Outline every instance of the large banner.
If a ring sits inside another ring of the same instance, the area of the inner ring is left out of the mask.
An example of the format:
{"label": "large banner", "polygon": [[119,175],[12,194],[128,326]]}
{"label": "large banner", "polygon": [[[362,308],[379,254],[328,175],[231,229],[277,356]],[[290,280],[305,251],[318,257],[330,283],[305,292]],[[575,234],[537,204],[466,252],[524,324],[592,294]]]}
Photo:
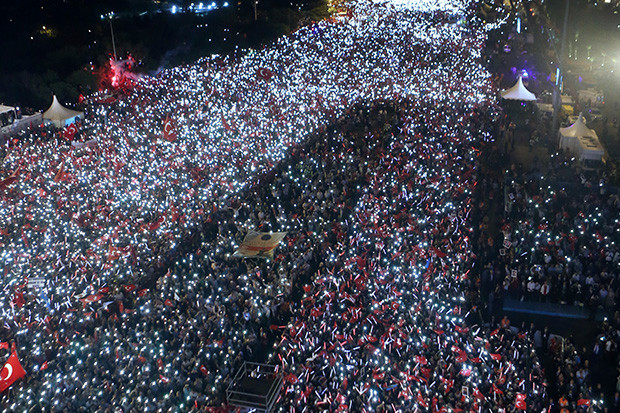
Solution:
{"label": "large banner", "polygon": [[245,237],[242,243],[236,251],[235,250],[234,256],[239,257],[272,259],[274,251],[281,240],[286,236],[287,232],[273,232],[263,233],[254,231],[250,231]]}

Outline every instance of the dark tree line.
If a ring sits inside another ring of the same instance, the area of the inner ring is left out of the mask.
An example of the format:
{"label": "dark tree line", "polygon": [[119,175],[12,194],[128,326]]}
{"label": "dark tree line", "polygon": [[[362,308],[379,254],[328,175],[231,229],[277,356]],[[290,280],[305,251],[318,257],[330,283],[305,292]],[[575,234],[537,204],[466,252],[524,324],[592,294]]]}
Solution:
{"label": "dark tree line", "polygon": [[[118,56],[123,59],[129,52],[138,62],[137,72],[154,73],[159,69],[192,62],[203,56],[234,52],[237,45],[239,49],[259,46],[295,29],[303,22],[320,19],[327,15],[326,0],[291,1],[277,0],[261,0],[257,6],[258,21],[254,21],[254,9],[251,0],[228,0],[228,7],[223,7],[225,0],[216,0],[217,9],[204,14],[184,12],[193,2],[185,1],[155,3],[147,0],[107,0],[94,2],[86,0],[26,0],[19,2],[3,2],[0,6],[0,24],[5,30],[0,48],[4,57],[0,70],[0,103],[36,109],[45,109],[55,93],[62,102],[77,102],[79,95],[98,90],[109,71],[108,59],[113,54],[108,14],[111,10],[115,12],[112,22]],[[178,7],[179,13],[169,13],[174,4]],[[205,0],[204,5],[213,3]]]}

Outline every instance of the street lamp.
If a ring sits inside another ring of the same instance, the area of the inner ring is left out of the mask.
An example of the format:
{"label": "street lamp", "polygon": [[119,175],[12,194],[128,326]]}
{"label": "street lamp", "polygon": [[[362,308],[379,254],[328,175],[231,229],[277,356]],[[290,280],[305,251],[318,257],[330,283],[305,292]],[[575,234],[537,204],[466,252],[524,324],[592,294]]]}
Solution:
{"label": "street lamp", "polygon": [[556,83],[554,88],[553,105],[553,131],[557,130],[558,126],[559,111],[561,106],[561,94],[562,80],[564,73],[564,59],[566,39],[569,8],[570,0],[566,0],[566,4],[563,28],[560,54],[558,57],[558,65],[556,79]]}
{"label": "street lamp", "polygon": [[101,17],[102,21],[106,16],[108,19],[110,27],[111,35],[113,50],[114,59],[116,62],[117,58],[117,54],[115,45],[115,41],[112,23],[112,20],[114,16],[114,12],[111,12],[105,15],[101,15]]}

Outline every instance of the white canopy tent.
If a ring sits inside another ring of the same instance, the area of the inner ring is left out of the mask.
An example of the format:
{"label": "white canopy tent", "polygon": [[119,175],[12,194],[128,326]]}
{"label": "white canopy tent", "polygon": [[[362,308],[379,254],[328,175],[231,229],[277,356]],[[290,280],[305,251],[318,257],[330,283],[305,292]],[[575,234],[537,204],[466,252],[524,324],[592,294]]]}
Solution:
{"label": "white canopy tent", "polygon": [[58,127],[63,127],[74,122],[76,117],[81,116],[85,113],[69,109],[60,104],[56,96],[54,94],[53,99],[51,106],[43,113],[43,119],[50,121]]}
{"label": "white canopy tent", "polygon": [[11,112],[15,113],[15,108],[10,106],[5,106],[7,105],[0,104],[0,114],[4,113]]}
{"label": "white canopy tent", "polygon": [[536,101],[536,96],[528,90],[524,86],[521,75],[519,77],[516,84],[512,87],[506,90],[502,91],[502,99],[514,100],[531,101]]}
{"label": "white canopy tent", "polygon": [[560,148],[568,151],[576,155],[580,161],[588,160],[595,161],[601,161],[604,154],[604,150],[595,131],[587,127],[584,121],[582,114],[580,114],[576,122],[570,126],[564,128],[560,128],[559,133],[560,142],[559,144]]}

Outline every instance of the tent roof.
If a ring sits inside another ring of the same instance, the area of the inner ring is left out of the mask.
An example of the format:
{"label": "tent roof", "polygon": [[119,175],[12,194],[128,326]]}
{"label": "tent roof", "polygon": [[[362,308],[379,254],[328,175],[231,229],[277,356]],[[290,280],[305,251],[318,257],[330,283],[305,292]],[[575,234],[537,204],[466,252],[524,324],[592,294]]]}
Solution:
{"label": "tent roof", "polygon": [[61,121],[75,117],[83,115],[83,112],[81,112],[69,109],[61,105],[56,96],[54,94],[53,99],[51,106],[43,113],[43,119],[48,119],[54,121]]}
{"label": "tent roof", "polygon": [[521,75],[519,77],[516,84],[512,87],[502,92],[502,98],[505,99],[515,100],[534,101],[536,100],[536,96],[524,87]]}
{"label": "tent roof", "polygon": [[568,137],[592,137],[597,138],[597,135],[595,131],[587,127],[582,116],[581,112],[576,122],[571,125],[570,127],[560,128],[560,135]]}
{"label": "tent roof", "polygon": [[598,139],[594,137],[590,136],[585,137],[579,137],[578,140],[583,152],[587,151],[588,153],[603,156],[604,150]]}
{"label": "tent roof", "polygon": [[8,106],[7,106],[0,104],[0,113],[10,112],[14,110],[16,108]]}

